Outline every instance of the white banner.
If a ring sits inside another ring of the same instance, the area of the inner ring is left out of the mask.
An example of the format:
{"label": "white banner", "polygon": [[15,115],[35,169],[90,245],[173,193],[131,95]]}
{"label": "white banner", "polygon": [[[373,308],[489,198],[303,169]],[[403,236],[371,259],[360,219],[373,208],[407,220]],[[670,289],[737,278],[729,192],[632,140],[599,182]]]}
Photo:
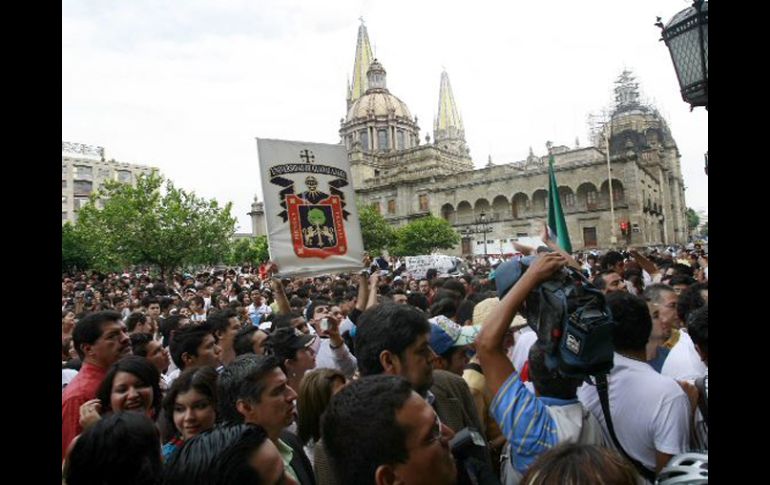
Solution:
{"label": "white banner", "polygon": [[264,199],[270,257],[278,266],[280,275],[303,276],[358,270],[362,268],[363,246],[354,190],[345,147],[341,145],[322,144],[257,138],[257,144]]}
{"label": "white banner", "polygon": [[444,255],[423,255],[417,256],[405,257],[406,271],[414,278],[424,278],[428,269],[432,268],[436,269],[439,275],[449,273],[450,271],[458,269],[459,262],[457,257]]}

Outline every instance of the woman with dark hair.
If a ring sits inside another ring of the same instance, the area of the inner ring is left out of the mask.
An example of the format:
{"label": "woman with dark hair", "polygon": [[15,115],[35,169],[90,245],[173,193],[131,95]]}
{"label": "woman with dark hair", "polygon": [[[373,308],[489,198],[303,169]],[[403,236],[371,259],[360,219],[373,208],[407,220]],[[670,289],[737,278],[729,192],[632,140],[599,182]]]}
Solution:
{"label": "woman with dark hair", "polygon": [[165,443],[162,448],[164,462],[189,439],[203,432],[213,428],[216,420],[217,395],[216,388],[218,375],[213,367],[204,366],[187,369],[175,380],[163,401],[163,409],[166,422],[165,430],[170,430],[169,435],[163,437]]}
{"label": "woman with dark hair", "polygon": [[119,360],[111,367],[97,391],[95,399],[89,400],[80,407],[80,422],[84,429],[92,425],[104,415],[125,411],[134,411],[144,414],[154,421],[158,416],[160,410],[162,397],[159,383],[160,375],[156,367],[145,358],[131,355]]}
{"label": "woman with dark hair", "polygon": [[149,418],[140,414],[131,412],[124,412],[105,417],[80,435],[71,452],[63,472],[64,481],[69,485],[93,484],[112,485],[155,485],[160,483],[162,467],[160,459],[160,444],[157,428]]}

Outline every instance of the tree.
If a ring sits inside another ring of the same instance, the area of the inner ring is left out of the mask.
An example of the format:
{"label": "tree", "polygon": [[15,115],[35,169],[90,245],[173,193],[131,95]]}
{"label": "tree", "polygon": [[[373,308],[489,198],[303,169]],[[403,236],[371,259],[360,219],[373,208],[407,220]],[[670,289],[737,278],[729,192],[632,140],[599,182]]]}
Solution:
{"label": "tree", "polygon": [[73,271],[82,271],[91,267],[93,259],[86,236],[68,221],[62,227],[62,272]]}
{"label": "tree", "polygon": [[107,181],[102,189],[93,193],[89,202],[79,211],[76,229],[87,239],[94,269],[105,271],[117,269],[126,265],[148,264],[157,266],[163,279],[182,265],[213,264],[223,261],[230,251],[230,239],[234,232],[235,220],[230,214],[231,202],[221,208],[216,200],[206,200],[198,197],[193,193],[175,187],[171,181],[167,181],[161,176],[154,172],[152,174],[139,176],[135,186],[114,181]]}
{"label": "tree", "polygon": [[245,238],[235,241],[232,246],[227,262],[232,265],[237,265],[245,263],[258,264],[265,262],[269,259],[268,245],[266,236],[263,235],[256,238]]}
{"label": "tree", "polygon": [[398,243],[393,253],[398,256],[417,255],[429,254],[439,249],[452,249],[460,242],[460,236],[445,219],[429,215],[416,220],[400,228],[396,231]]}
{"label": "tree", "polygon": [[708,237],[708,222],[707,220],[704,224],[702,230],[701,228],[701,232],[702,236],[707,237]]}
{"label": "tree", "polygon": [[692,208],[688,208],[686,212],[688,228],[691,232],[695,230],[698,226],[700,222],[700,217]]}
{"label": "tree", "polygon": [[365,250],[372,254],[378,254],[384,249],[388,249],[396,245],[397,240],[394,228],[386,221],[384,217],[371,206],[367,206],[363,207],[359,206],[358,211],[363,241]]}

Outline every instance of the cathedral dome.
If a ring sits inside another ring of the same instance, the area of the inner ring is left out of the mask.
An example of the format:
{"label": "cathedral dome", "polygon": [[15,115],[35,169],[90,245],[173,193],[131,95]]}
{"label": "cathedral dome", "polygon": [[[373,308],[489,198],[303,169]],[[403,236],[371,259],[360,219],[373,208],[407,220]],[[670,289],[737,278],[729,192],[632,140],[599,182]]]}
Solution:
{"label": "cathedral dome", "polygon": [[365,119],[371,116],[379,117],[383,117],[392,115],[396,117],[405,118],[411,120],[412,116],[406,104],[395,96],[384,90],[370,90],[366,94],[355,101],[347,112],[346,123],[358,119]]}
{"label": "cathedral dome", "polygon": [[374,59],[367,71],[368,88],[364,95],[353,102],[348,111],[346,123],[357,119],[365,119],[372,116],[377,117],[388,117],[392,116],[411,120],[411,114],[406,104],[388,91],[386,83],[386,71],[378,60]]}

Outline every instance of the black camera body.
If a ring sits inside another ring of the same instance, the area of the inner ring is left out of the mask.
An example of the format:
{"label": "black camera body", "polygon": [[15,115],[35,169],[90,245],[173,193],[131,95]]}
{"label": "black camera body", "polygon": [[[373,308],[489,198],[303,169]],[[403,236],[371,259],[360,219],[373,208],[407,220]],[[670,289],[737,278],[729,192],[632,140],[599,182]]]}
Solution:
{"label": "black camera body", "polygon": [[474,428],[466,427],[456,433],[449,443],[450,449],[456,461],[458,476],[457,485],[499,485],[499,481],[487,460],[487,445],[483,436]]}

